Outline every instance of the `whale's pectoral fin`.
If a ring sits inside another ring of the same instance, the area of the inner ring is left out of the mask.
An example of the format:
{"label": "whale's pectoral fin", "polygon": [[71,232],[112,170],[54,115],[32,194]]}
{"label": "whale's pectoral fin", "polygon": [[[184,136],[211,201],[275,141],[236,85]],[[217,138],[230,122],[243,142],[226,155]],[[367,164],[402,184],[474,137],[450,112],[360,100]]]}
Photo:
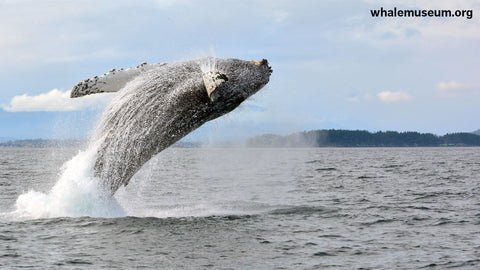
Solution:
{"label": "whale's pectoral fin", "polygon": [[210,70],[212,71],[204,72],[203,75],[203,79],[207,93],[211,100],[213,101],[215,100],[215,96],[214,92],[222,85],[226,82],[228,81],[228,77],[223,73],[217,70]]}
{"label": "whale's pectoral fin", "polygon": [[86,79],[78,84],[71,90],[70,97],[74,98],[92,94],[108,92],[116,92],[123,88],[127,83],[144,72],[150,70],[157,68],[166,64],[167,63],[163,63],[151,64],[144,63],[134,68],[116,70],[114,68],[107,73],[100,76],[96,76],[90,79]]}

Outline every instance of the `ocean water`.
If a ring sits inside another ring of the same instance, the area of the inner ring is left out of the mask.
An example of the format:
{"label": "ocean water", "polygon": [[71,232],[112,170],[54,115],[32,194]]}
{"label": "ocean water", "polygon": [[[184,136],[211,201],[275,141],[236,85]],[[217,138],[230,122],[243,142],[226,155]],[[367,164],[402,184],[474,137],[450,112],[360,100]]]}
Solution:
{"label": "ocean water", "polygon": [[307,149],[207,148],[171,148],[161,153],[145,165],[126,188],[121,188],[112,200],[96,194],[95,179],[88,177],[90,153],[71,148],[0,148],[0,268],[67,269],[308,269],[480,269],[480,148],[311,148]]}

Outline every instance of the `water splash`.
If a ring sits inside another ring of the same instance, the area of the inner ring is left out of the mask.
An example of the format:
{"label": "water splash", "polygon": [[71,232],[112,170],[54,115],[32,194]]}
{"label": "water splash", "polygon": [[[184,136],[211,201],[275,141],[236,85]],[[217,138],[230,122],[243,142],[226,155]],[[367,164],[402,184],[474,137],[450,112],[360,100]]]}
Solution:
{"label": "water splash", "polygon": [[63,165],[61,174],[59,180],[48,193],[44,193],[32,190],[19,196],[16,202],[16,209],[11,215],[20,219],[29,219],[62,217],[66,216],[71,217],[87,216],[96,217],[120,217],[126,215],[124,210],[114,197],[107,196],[98,185],[99,181],[93,175],[92,161],[96,153],[98,147],[98,143],[93,143],[87,150],[81,151],[70,160]]}
{"label": "water splash", "polygon": [[[22,195],[17,199],[15,212],[19,217],[32,218],[45,218],[65,216],[75,217],[80,216],[105,217],[114,217],[125,216],[125,211],[113,195],[122,185],[126,185],[141,167],[151,158],[206,122],[221,116],[235,109],[239,104],[262,88],[268,82],[271,71],[267,63],[261,67],[231,59],[218,59],[214,57],[208,57],[203,59],[174,63],[136,77],[125,85],[112,99],[92,135],[92,142],[88,149],[78,154],[63,166],[61,176],[53,188],[47,193],[31,191]],[[222,90],[223,99],[213,104],[206,102],[205,87],[202,71],[216,70],[217,66],[226,67],[235,79],[235,83]],[[193,211],[199,211],[195,207]]]}
{"label": "water splash", "polygon": [[[83,216],[112,218],[126,216],[126,212],[116,198],[106,191],[105,187],[101,185],[102,181],[97,177],[94,176],[94,167],[100,146],[108,134],[104,129],[104,123],[110,121],[112,110],[114,111],[120,107],[128,105],[128,98],[121,94],[117,94],[113,98],[100,119],[91,133],[91,139],[86,150],[80,152],[70,160],[63,164],[58,181],[49,192],[45,193],[33,190],[28,191],[17,198],[14,211],[9,215],[15,219],[30,219],[64,217],[78,217]],[[126,85],[125,88],[134,88],[143,83],[145,79],[138,78],[134,80]],[[115,158],[114,153],[111,158]]]}
{"label": "water splash", "polygon": [[206,72],[210,71],[215,70],[217,69],[216,58],[214,57],[208,57],[206,61],[205,60],[200,62],[200,67],[201,71],[205,73]]}

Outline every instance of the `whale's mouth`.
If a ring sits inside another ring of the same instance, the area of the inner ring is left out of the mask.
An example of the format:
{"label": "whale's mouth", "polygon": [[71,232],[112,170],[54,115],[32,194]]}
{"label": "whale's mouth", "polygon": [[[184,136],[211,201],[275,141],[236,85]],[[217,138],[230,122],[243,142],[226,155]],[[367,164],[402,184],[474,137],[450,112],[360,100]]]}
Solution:
{"label": "whale's mouth", "polygon": [[274,71],[272,69],[270,65],[269,67],[268,61],[265,59],[260,60],[262,61],[258,61],[250,60],[250,62],[258,66],[266,66],[270,74]]}

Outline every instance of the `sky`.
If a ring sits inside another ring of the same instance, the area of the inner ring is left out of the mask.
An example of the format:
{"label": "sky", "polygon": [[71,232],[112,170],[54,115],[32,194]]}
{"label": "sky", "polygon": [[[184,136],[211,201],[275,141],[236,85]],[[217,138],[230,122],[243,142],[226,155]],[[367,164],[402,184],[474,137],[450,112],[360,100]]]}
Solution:
{"label": "sky", "polygon": [[[87,138],[103,109],[113,94],[100,94],[74,99],[69,98],[70,89],[84,79],[103,74],[109,70],[136,66],[141,63],[173,62],[208,56],[254,60],[267,59],[274,70],[268,85],[230,114],[206,124],[189,136],[190,140],[223,140],[247,137],[267,133],[285,134],[316,129],[344,129],[378,131],[383,130],[428,132],[440,135],[453,132],[468,132],[480,129],[480,2],[472,0],[445,1],[435,0],[414,1],[372,0],[292,1],[282,0],[248,1],[214,1],[164,0],[126,1],[0,0],[0,120],[0,140],[42,138]],[[459,17],[440,18],[436,17],[371,17],[371,9],[428,9],[473,10],[473,18]]]}

